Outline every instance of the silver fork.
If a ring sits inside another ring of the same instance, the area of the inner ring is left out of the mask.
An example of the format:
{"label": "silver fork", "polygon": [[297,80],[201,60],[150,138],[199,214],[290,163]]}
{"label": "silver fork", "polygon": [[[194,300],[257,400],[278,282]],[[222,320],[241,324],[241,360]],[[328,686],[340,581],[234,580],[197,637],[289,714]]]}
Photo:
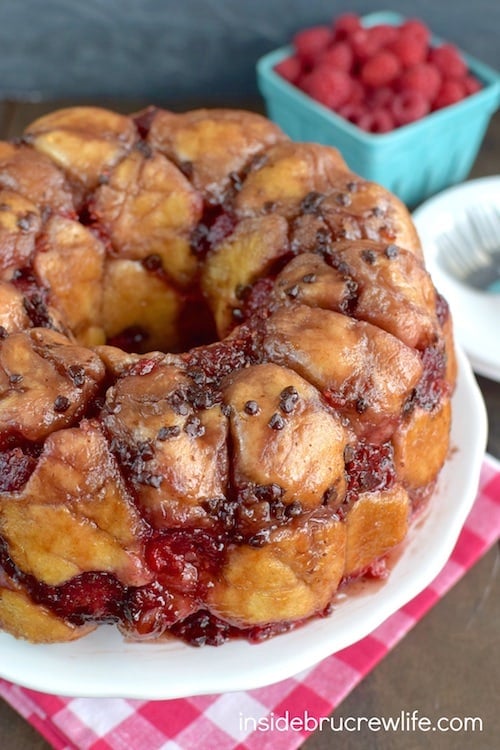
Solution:
{"label": "silver fork", "polygon": [[480,207],[476,206],[474,212],[466,212],[462,220],[455,225],[452,231],[438,236],[436,242],[439,253],[438,258],[442,265],[453,277],[475,289],[492,293],[500,293],[500,208],[496,206]]}

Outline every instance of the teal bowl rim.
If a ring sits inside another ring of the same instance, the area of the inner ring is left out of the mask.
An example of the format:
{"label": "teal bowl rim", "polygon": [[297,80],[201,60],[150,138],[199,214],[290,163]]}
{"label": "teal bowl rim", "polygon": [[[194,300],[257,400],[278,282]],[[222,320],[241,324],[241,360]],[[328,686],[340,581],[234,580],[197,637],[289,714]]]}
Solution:
{"label": "teal bowl rim", "polygon": [[[285,58],[293,54],[293,45],[285,45],[262,56],[256,63],[259,88],[264,100],[270,96],[265,89],[266,78],[280,93],[295,101],[296,106],[309,109],[327,124],[343,131],[369,146],[381,145],[405,140],[418,131],[436,126],[456,114],[465,114],[470,109],[475,109],[479,103],[488,104],[491,115],[497,109],[500,102],[500,73],[462,50],[460,51],[467,63],[470,71],[484,84],[482,89],[456,103],[435,111],[412,123],[397,128],[387,133],[375,134],[366,132],[328,108],[315,100],[275,72],[274,67]],[[404,21],[405,17],[398,13],[387,11],[380,11],[361,17],[362,23],[367,27],[382,23],[397,25]],[[432,35],[431,39],[434,45],[444,43],[442,38]]]}

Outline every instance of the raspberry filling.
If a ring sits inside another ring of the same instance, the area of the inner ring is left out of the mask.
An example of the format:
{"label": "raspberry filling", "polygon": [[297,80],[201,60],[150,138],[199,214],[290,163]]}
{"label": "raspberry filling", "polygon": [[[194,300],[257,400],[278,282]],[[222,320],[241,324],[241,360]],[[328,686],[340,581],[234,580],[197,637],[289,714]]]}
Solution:
{"label": "raspberry filling", "polygon": [[37,462],[35,457],[29,453],[25,452],[20,447],[16,447],[9,450],[4,450],[0,451],[0,492],[18,492],[23,488],[34,470]]}

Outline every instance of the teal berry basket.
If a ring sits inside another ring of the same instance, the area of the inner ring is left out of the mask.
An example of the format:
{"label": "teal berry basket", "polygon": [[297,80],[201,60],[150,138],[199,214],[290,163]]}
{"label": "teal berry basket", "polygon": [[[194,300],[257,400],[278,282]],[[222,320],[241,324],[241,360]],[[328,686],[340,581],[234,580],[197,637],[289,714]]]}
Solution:
{"label": "teal berry basket", "polygon": [[[472,57],[462,52],[471,72],[483,85],[482,89],[457,103],[436,111],[415,122],[382,134],[367,133],[314,100],[274,71],[274,67],[293,52],[292,47],[286,46],[266,54],[257,62],[257,80],[269,116],[292,140],[316,142],[336,147],[353,171],[367,179],[381,184],[399,197],[412,209],[425,199],[466,178],[474,162],[490,119],[500,104],[500,75],[496,71]],[[367,27],[382,23],[398,25],[405,20],[400,14],[389,12],[377,12],[363,17],[362,22]],[[432,36],[433,45],[441,43],[442,39]]]}

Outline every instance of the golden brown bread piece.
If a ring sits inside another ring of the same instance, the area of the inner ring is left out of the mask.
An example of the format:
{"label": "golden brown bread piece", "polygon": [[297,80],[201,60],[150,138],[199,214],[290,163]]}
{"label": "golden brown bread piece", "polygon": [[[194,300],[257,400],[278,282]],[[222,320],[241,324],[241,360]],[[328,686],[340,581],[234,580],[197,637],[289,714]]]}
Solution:
{"label": "golden brown bread piece", "polygon": [[[348,437],[341,422],[322,400],[319,391],[290,369],[270,364],[262,364],[240,370],[226,381],[223,387],[223,398],[231,408],[230,418],[233,452],[233,464],[234,480],[240,485],[250,484],[259,486],[276,485],[282,489],[281,500],[287,507],[293,503],[305,509],[313,509],[321,505],[327,494],[331,505],[334,497],[337,506],[341,506],[345,493],[345,479],[343,475],[344,453]],[[277,432],[273,440],[268,439],[270,428]]]}
{"label": "golden brown bread piece", "polygon": [[238,298],[239,290],[250,287],[256,280],[270,273],[279,259],[288,252],[288,224],[283,217],[274,214],[257,218],[243,219],[237,226],[232,234],[218,245],[217,252],[209,255],[202,270],[201,286],[215,318],[218,333],[222,337],[228,333],[234,325],[233,310],[238,309],[240,302]]}
{"label": "golden brown bread piece", "polygon": [[431,493],[448,452],[452,393],[456,375],[451,321],[446,303],[436,291],[424,265],[418,238],[405,206],[385,190],[354,175],[334,148],[290,142],[273,123],[251,112],[204,109],[177,115],[153,107],[129,117],[94,107],[76,107],[51,113],[32,124],[18,143],[0,143],[0,627],[18,637],[41,643],[80,638],[101,622],[114,622],[127,637],[155,638],[172,633],[193,644],[218,643],[229,637],[276,633],[326,610],[342,581],[382,569],[378,562],[405,539],[414,509]]}
{"label": "golden brown bread piece", "polygon": [[36,120],[25,130],[26,139],[39,152],[49,157],[78,187],[77,196],[81,189],[91,189],[98,185],[100,178],[110,170],[133,146],[136,135],[132,121],[128,117],[97,107],[86,107],[82,106],[58,110]]}
{"label": "golden brown bread piece", "polygon": [[103,246],[89,229],[74,220],[61,216],[53,216],[47,222],[39,240],[43,247],[43,252],[38,252],[33,259],[33,268],[42,286],[51,289],[51,304],[59,313],[74,336],[83,344],[89,346],[104,343],[106,337],[102,326],[103,314],[103,292],[105,252]]}
{"label": "golden brown bread piece", "polygon": [[395,337],[368,323],[351,318],[339,313],[301,305],[286,308],[282,306],[267,321],[264,345],[267,357],[273,362],[292,368],[320,389],[329,402],[347,416],[357,435],[372,442],[382,442],[388,439],[401,415],[404,404],[422,375],[422,365],[416,352],[403,344]]}
{"label": "golden brown bread piece", "polygon": [[104,415],[104,422],[107,432],[123,452],[134,452],[141,445],[148,451],[146,463],[136,470],[131,457],[130,480],[140,508],[149,520],[158,528],[188,524],[206,524],[207,514],[202,505],[209,499],[225,496],[228,478],[227,433],[229,425],[218,404],[197,414],[185,395],[190,382],[180,367],[170,364],[157,366],[152,372],[142,375],[131,375],[119,379],[115,386],[108,390]]}
{"label": "golden brown bread piece", "polygon": [[320,511],[312,515],[305,521],[295,519],[288,525],[273,532],[264,548],[238,547],[228,549],[227,562],[208,598],[209,605],[218,616],[237,626],[263,625],[276,620],[283,622],[305,618],[320,612],[326,607],[338,585],[344,571],[346,528],[337,518]]}
{"label": "golden brown bread piece", "polygon": [[6,142],[0,142],[0,186],[5,190],[11,190],[31,200],[41,210],[53,210],[66,215],[72,215],[74,211],[73,195],[64,175],[51,160],[43,154],[37,152],[23,144],[17,145]]}
{"label": "golden brown bread piece", "polygon": [[43,606],[35,604],[26,593],[13,587],[3,587],[0,580],[0,628],[18,638],[22,638],[35,643],[49,643],[71,641],[87,635],[98,626],[90,624],[76,626],[68,623]]}
{"label": "golden brown bread piece", "polygon": [[197,191],[212,203],[222,203],[228,190],[239,176],[259,154],[275,143],[286,140],[284,134],[271,122],[251,113],[224,109],[202,109],[180,114],[159,111],[151,113],[152,119],[147,141],[153,147],[163,153],[188,175]]}
{"label": "golden brown bread piece", "polygon": [[[81,416],[85,408],[96,394],[99,382],[104,378],[104,367],[100,359],[91,350],[75,345],[62,335],[48,329],[29,329],[27,333],[14,333],[1,342],[0,351],[0,436],[6,436],[12,432],[29,441],[40,441],[55,431],[69,426]],[[73,375],[75,366],[77,369],[78,383]]]}
{"label": "golden brown bread piece", "polygon": [[149,577],[140,558],[142,520],[130,498],[104,436],[98,426],[85,422],[80,427],[56,431],[47,439],[35,470],[21,492],[3,500],[0,512],[0,530],[9,547],[11,558],[16,565],[42,582],[51,585],[58,585],[85,571],[102,570],[114,573],[120,581],[132,585],[144,583]]}

